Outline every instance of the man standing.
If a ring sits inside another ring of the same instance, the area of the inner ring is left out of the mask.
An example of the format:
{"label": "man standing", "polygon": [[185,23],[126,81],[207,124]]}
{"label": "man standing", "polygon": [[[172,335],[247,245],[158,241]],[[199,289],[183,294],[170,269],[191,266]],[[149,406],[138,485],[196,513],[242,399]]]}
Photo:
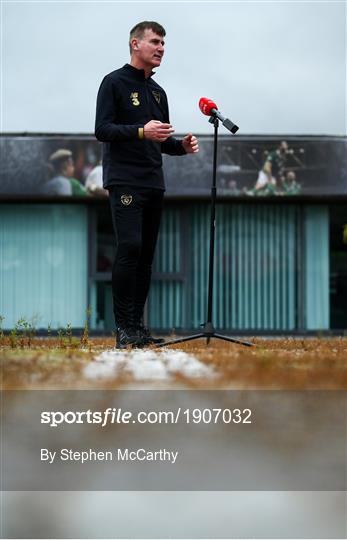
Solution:
{"label": "man standing", "polygon": [[145,21],[138,24],[131,30],[129,43],[131,58],[130,63],[104,77],[98,92],[95,129],[95,137],[103,143],[103,187],[108,189],[114,229],[117,242],[117,250],[112,273],[112,285],[114,312],[116,325],[116,346],[120,348],[142,346],[162,341],[152,337],[149,330],[143,323],[143,312],[150,285],[152,263],[161,219],[163,196],[165,189],[162,167],[162,154],[179,155],[198,152],[198,140],[190,133],[180,141],[171,136],[174,131],[169,120],[168,104],[165,92],[153,79],[152,69],[160,66],[164,51],[165,29],[154,21]]}
{"label": "man standing", "polygon": [[272,195],[276,194],[276,188],[280,180],[283,181],[288,149],[288,143],[282,140],[277,149],[269,152],[266,156],[262,170],[259,171],[258,178],[254,187],[253,190],[248,191],[247,194],[254,195],[254,194],[267,195]]}

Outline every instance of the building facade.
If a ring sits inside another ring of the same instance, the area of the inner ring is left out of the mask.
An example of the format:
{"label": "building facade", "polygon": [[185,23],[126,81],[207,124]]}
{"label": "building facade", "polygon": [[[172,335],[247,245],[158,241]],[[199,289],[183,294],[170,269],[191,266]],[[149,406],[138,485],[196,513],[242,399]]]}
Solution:
{"label": "building facade", "polygon": [[[347,207],[346,142],[345,138],[240,137],[236,145],[226,138],[221,140],[219,154],[215,257],[213,318],[216,327],[228,333],[290,334],[312,332],[344,332],[347,328]],[[111,271],[115,245],[107,198],[93,195],[79,196],[42,195],[37,187],[43,183],[40,176],[50,154],[58,148],[70,148],[74,156],[76,178],[84,185],[89,172],[99,161],[99,146],[90,136],[46,136],[33,135],[3,135],[1,142],[5,160],[1,170],[2,176],[0,198],[0,313],[4,330],[13,328],[21,317],[32,321],[37,329],[82,328],[89,312],[91,330],[110,333],[114,328],[111,291]],[[153,282],[147,307],[148,325],[162,332],[183,332],[198,328],[206,320],[210,221],[209,185],[211,174],[211,138],[202,136],[199,162],[194,164],[192,156],[165,159],[168,184],[165,207],[153,272]],[[282,172],[277,171],[276,189],[255,191],[258,175],[284,138],[288,142],[287,161]],[[285,177],[278,176],[293,171],[299,188],[294,194],[285,192]]]}

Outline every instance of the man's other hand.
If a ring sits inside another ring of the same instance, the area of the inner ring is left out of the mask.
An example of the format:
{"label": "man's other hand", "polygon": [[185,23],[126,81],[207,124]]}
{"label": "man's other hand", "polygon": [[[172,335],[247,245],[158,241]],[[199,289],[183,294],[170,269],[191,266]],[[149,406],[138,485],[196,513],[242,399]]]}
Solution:
{"label": "man's other hand", "polygon": [[198,139],[191,133],[190,133],[184,137],[182,141],[182,144],[186,153],[197,153],[199,150]]}
{"label": "man's other hand", "polygon": [[174,131],[171,124],[163,123],[157,120],[150,120],[144,127],[144,138],[150,140],[158,142],[163,142],[167,140],[171,136]]}

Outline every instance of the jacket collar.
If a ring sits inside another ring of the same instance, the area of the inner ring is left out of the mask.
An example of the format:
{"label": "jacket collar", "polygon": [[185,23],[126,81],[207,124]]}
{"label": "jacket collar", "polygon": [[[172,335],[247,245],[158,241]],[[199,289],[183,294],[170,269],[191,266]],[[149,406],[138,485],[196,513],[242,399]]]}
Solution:
{"label": "jacket collar", "polygon": [[[138,69],[131,65],[127,63],[122,67],[125,69],[134,76],[137,80],[142,80],[140,81],[146,80],[145,73],[146,72],[142,69]],[[151,78],[154,74],[155,76],[155,72],[152,71],[150,75],[147,79],[147,80]]]}

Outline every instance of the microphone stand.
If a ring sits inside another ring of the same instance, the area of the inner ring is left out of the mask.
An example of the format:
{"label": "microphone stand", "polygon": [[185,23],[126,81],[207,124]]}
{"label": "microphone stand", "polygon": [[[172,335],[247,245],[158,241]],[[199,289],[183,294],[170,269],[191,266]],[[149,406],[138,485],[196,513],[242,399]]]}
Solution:
{"label": "microphone stand", "polygon": [[218,135],[219,120],[216,115],[210,117],[209,122],[214,125],[214,141],[213,164],[213,175],[211,191],[211,206],[210,229],[209,273],[208,282],[208,297],[207,320],[203,325],[202,331],[192,335],[172,340],[156,345],[156,347],[163,347],[169,345],[190,341],[202,338],[206,338],[206,342],[208,345],[212,337],[214,338],[247,346],[253,346],[253,343],[244,341],[217,333],[212,322],[213,296],[213,284],[214,262],[215,229],[216,223],[215,216],[217,188],[216,183],[217,159]]}

